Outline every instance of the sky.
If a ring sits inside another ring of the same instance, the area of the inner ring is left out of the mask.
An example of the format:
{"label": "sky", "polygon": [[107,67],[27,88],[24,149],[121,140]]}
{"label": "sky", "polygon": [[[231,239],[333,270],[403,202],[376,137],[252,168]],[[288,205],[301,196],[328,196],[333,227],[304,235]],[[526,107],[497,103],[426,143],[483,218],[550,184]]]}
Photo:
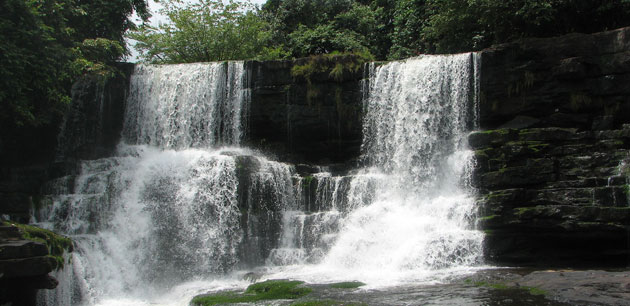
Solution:
{"label": "sky", "polygon": [[[152,15],[150,19],[150,24],[156,26],[160,23],[164,23],[168,21],[165,15],[161,15],[159,11],[162,7],[159,3],[154,0],[148,0],[150,11]],[[138,62],[138,52],[134,49],[132,40],[127,40],[128,44],[131,54],[126,60],[128,62]],[[250,0],[248,1],[259,6],[261,6],[268,0]],[[142,23],[141,22],[140,18],[134,13],[131,19],[138,24]],[[186,2],[192,3],[197,2],[196,0],[183,0]]]}

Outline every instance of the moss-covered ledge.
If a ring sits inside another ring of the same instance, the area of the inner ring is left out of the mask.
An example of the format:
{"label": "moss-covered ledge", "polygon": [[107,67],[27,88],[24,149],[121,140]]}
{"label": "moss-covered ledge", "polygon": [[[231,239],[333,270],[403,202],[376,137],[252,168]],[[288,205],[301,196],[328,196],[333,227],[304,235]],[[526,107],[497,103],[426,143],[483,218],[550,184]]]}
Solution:
{"label": "moss-covered ledge", "polygon": [[[21,239],[32,242],[36,244],[42,244],[46,247],[47,253],[45,256],[53,258],[55,261],[54,269],[60,269],[64,267],[64,253],[73,251],[73,243],[71,239],[62,235],[60,235],[49,230],[43,229],[35,226],[5,221],[2,225],[5,227],[14,227],[18,229]],[[0,253],[6,248],[4,247],[0,247]],[[16,241],[12,239],[8,239],[8,241]]]}
{"label": "moss-covered ledge", "polygon": [[73,252],[73,242],[68,238],[51,231],[28,225],[5,221],[0,223],[0,304],[27,305],[36,305],[36,291],[40,289],[53,289],[57,287],[58,281],[47,273],[63,268],[67,257],[64,253]]}
{"label": "moss-covered ledge", "polygon": [[498,264],[519,265],[592,265],[604,263],[613,266],[625,266],[629,255],[630,215],[630,127],[626,124],[619,129],[597,130],[584,130],[556,127],[490,130],[474,132],[469,135],[469,143],[474,152],[476,163],[472,182],[478,190],[479,228],[486,233],[484,250],[487,260]]}

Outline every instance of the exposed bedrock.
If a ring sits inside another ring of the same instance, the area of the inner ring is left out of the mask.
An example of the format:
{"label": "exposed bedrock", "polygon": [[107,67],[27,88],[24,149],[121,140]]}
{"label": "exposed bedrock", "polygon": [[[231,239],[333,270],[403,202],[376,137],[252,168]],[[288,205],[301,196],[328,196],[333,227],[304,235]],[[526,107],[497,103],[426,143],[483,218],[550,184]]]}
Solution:
{"label": "exposed bedrock", "polygon": [[[251,68],[252,92],[249,125],[249,141],[252,146],[277,154],[282,160],[320,164],[345,163],[358,157],[362,136],[362,97],[361,90],[362,68],[352,71],[345,69],[339,77],[332,77],[330,69],[314,73],[306,78],[299,76],[292,76],[291,69],[297,65],[314,65],[307,59],[300,59],[293,61],[284,61],[250,62]],[[345,66],[344,56],[334,60]]]}
{"label": "exposed bedrock", "polygon": [[569,265],[573,264],[625,266],[629,262],[630,220],[629,186],[630,156],[630,85],[630,27],[617,30],[589,35],[574,34],[548,39],[529,39],[493,47],[482,52],[482,65],[480,110],[481,126],[485,131],[472,133],[468,139],[477,159],[475,183],[480,192],[480,227],[486,231],[485,247],[486,258],[495,263],[512,264]]}

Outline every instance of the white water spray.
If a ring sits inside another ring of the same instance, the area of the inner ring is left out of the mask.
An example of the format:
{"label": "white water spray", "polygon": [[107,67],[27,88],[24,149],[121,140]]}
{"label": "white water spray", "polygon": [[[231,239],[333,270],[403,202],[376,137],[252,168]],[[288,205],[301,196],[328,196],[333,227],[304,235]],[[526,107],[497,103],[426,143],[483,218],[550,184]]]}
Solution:
{"label": "white water spray", "polygon": [[[342,178],[323,175],[318,181],[318,197],[329,199],[328,210],[304,217],[343,213],[334,225],[310,224],[311,232],[305,231],[305,222],[299,223],[300,235],[295,230],[286,237],[314,237],[330,235],[326,230],[314,234],[312,228],[339,228],[333,242],[325,246],[324,255],[319,265],[283,270],[273,277],[287,277],[295,274],[314,282],[356,279],[374,286],[389,286],[402,283],[435,281],[455,270],[465,270],[480,263],[482,234],[473,229],[475,207],[472,190],[469,184],[472,152],[467,148],[466,134],[474,125],[476,118],[477,58],[473,53],[447,56],[429,56],[378,66],[372,64],[369,69],[369,90],[364,100],[364,138],[362,150],[364,160],[369,167],[347,178],[349,183],[341,184]],[[295,248],[303,248],[302,244],[295,243]]]}
{"label": "white water spray", "polygon": [[[123,140],[115,157],[83,162],[79,176],[62,178],[50,183],[55,205],[34,218],[42,225],[72,236],[77,245],[71,265],[58,276],[64,282],[55,293],[41,294],[42,305],[97,304],[187,304],[192,296],[206,291],[245,286],[245,282],[235,280],[230,273],[237,269],[265,265],[266,278],[295,278],[317,283],[332,281],[361,280],[373,287],[435,281],[478,264],[481,259],[481,233],[472,229],[475,208],[469,181],[471,153],[467,148],[466,134],[475,124],[478,71],[476,54],[429,56],[381,65],[370,64],[364,102],[364,134],[362,158],[366,166],[342,177],[323,172],[301,179],[291,165],[275,162],[242,148],[217,148],[222,145],[239,145],[245,136],[250,92],[243,63],[220,63],[159,66],[138,66],[131,80],[131,94],[127,102]],[[313,201],[303,203],[305,182],[316,190]]]}

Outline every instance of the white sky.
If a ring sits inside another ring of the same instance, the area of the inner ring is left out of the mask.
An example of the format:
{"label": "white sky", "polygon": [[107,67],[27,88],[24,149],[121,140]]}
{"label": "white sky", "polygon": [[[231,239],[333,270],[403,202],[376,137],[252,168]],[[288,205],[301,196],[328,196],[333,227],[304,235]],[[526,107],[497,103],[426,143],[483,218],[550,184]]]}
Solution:
{"label": "white sky", "polygon": [[[160,23],[164,23],[168,21],[167,17],[160,14],[159,11],[162,7],[160,3],[159,3],[154,0],[148,0],[149,8],[152,15],[150,19],[150,24],[156,26]],[[134,49],[133,45],[133,41],[127,40],[127,43],[132,54],[125,60],[128,62],[138,62],[138,52]],[[249,2],[254,4],[260,7],[268,0],[248,0]],[[141,22],[140,18],[134,13],[132,20],[138,24]],[[184,0],[187,2],[193,3],[197,0]]]}

